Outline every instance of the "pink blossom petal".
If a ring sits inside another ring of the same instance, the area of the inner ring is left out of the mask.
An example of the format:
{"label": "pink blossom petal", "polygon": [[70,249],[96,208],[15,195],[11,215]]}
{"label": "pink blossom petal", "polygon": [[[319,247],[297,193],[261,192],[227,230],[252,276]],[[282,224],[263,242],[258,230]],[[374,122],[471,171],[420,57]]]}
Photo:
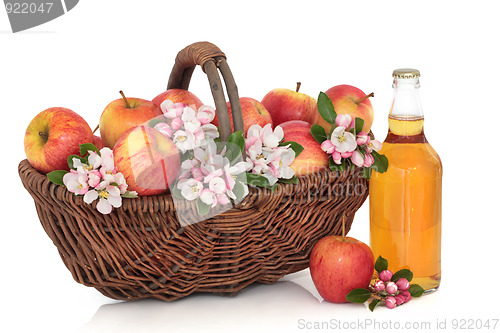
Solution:
{"label": "pink blossom petal", "polygon": [[105,199],[101,198],[96,206],[98,211],[103,214],[108,214],[111,212],[112,208],[111,204]]}
{"label": "pink blossom petal", "polygon": [[359,167],[362,167],[364,162],[364,159],[361,153],[357,150],[352,153],[351,160],[353,163],[354,164]]}

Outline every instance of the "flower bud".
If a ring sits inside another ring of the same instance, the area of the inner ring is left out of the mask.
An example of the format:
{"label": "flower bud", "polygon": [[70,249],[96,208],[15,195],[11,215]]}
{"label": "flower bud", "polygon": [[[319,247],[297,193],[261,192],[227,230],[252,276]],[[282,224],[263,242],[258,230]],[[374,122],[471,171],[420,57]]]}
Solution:
{"label": "flower bud", "polygon": [[410,285],[409,281],[405,278],[400,278],[396,283],[398,287],[398,289],[403,291],[408,289]]}
{"label": "flower bud", "polygon": [[390,309],[392,309],[396,306],[397,302],[395,297],[391,296],[390,296],[386,298],[385,303],[386,307]]}
{"label": "flower bud", "polygon": [[393,275],[393,273],[389,270],[383,270],[385,271],[380,272],[379,277],[382,281],[386,282],[390,281]]}
{"label": "flower bud", "polygon": [[386,290],[388,294],[395,294],[398,290],[398,286],[393,282],[387,282],[386,285]]}
{"label": "flower bud", "polygon": [[382,281],[381,280],[378,280],[374,283],[373,288],[377,291],[381,291],[385,290],[385,283]]}
{"label": "flower bud", "polygon": [[401,304],[405,303],[405,297],[403,295],[399,294],[400,295],[395,296],[396,302],[397,305],[401,305]]}
{"label": "flower bud", "polygon": [[405,303],[409,302],[412,298],[412,297],[409,291],[408,290],[404,290],[402,291],[401,291],[399,295],[403,296],[405,299]]}

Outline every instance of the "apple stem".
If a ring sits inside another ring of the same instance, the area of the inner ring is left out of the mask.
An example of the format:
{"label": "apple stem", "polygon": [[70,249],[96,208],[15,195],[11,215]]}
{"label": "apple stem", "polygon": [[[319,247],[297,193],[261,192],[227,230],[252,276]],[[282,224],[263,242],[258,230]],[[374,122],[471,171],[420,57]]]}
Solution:
{"label": "apple stem", "polygon": [[48,139],[48,134],[44,133],[40,131],[38,134],[39,134],[39,136],[46,140]]}
{"label": "apple stem", "polygon": [[346,218],[344,214],[342,217],[342,241],[345,242],[345,220]]}
{"label": "apple stem", "polygon": [[95,133],[99,128],[99,123],[93,131],[94,135]]}
{"label": "apple stem", "polygon": [[296,92],[299,92],[301,86],[301,82],[297,82],[296,88]]}
{"label": "apple stem", "polygon": [[119,91],[119,92],[121,95],[125,103],[127,108],[131,108],[129,102],[125,96],[122,90]]}
{"label": "apple stem", "polygon": [[370,97],[374,97],[374,93],[373,92],[369,94],[368,94],[356,102],[356,104],[358,104],[365,100],[366,99]]}

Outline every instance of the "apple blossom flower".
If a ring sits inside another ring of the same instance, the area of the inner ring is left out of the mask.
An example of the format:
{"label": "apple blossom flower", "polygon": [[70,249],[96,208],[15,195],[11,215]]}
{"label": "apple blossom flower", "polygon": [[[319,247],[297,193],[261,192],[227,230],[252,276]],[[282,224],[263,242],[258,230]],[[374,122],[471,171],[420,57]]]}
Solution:
{"label": "apple blossom flower", "polygon": [[276,178],[283,178],[288,179],[292,178],[295,174],[294,170],[288,166],[294,161],[295,157],[295,153],[292,148],[278,147],[267,157],[269,167],[271,171]]}
{"label": "apple blossom flower", "polygon": [[117,208],[121,206],[122,202],[122,199],[120,195],[120,191],[118,187],[111,185],[106,181],[103,181],[94,189],[87,192],[84,196],[84,202],[91,204],[95,200],[99,198],[99,201],[97,205],[97,209],[100,213],[105,214],[109,214],[113,207]]}
{"label": "apple blossom flower", "polygon": [[401,304],[405,303],[405,297],[402,295],[400,294],[395,296],[396,302],[397,305],[401,305]]}
{"label": "apple blossom flower", "polygon": [[412,298],[411,293],[407,290],[402,290],[399,295],[402,295],[405,299],[405,303],[409,302]]}
{"label": "apple blossom flower", "polygon": [[388,270],[384,270],[379,273],[379,279],[385,282],[386,282],[390,281],[393,275],[392,271]]}
{"label": "apple blossom flower", "polygon": [[396,307],[397,302],[395,297],[391,296],[390,296],[386,298],[385,302],[385,306],[390,309],[392,309]]}
{"label": "apple blossom flower", "polygon": [[195,138],[192,132],[179,130],[173,134],[173,141],[181,152],[184,153],[188,150],[191,150],[195,148]]}
{"label": "apple blossom flower", "polygon": [[215,109],[210,106],[204,105],[198,109],[197,116],[198,119],[202,125],[209,124],[215,117]]}
{"label": "apple blossom flower", "polygon": [[378,280],[374,283],[373,288],[377,291],[381,291],[385,290],[385,283],[382,281],[381,280]]}
{"label": "apple blossom flower", "polygon": [[192,108],[188,107],[184,107],[184,109],[181,117],[184,127],[185,130],[190,132],[193,133],[197,132],[200,128],[201,126],[201,122],[197,119],[196,114],[196,113]]}
{"label": "apple blossom flower", "polygon": [[340,152],[336,151],[335,150],[332,154],[332,158],[336,164],[341,164],[341,159],[342,157]]}
{"label": "apple blossom flower", "polygon": [[374,150],[377,151],[378,151],[382,148],[382,144],[381,142],[377,140],[372,140],[368,135],[367,142],[367,152],[370,153]]}
{"label": "apple blossom flower", "polygon": [[367,142],[368,138],[368,136],[366,132],[362,131],[358,133],[357,133],[356,137],[356,141],[358,145],[363,145]]}
{"label": "apple blossom flower", "polygon": [[351,125],[352,121],[352,117],[350,115],[346,114],[338,114],[335,120],[336,125],[339,126],[346,128],[344,129],[349,129]]}
{"label": "apple blossom flower", "polygon": [[166,123],[160,122],[154,126],[154,128],[164,135],[170,139],[173,134],[173,129]]}
{"label": "apple blossom flower", "polygon": [[374,159],[372,155],[370,153],[366,153],[365,156],[363,163],[363,166],[365,167],[369,167],[374,164]]}
{"label": "apple blossom flower", "polygon": [[333,154],[334,151],[335,153],[335,146],[332,142],[331,140],[327,139],[321,143],[321,147],[323,151],[324,151],[328,154]]}
{"label": "apple blossom flower", "polygon": [[216,206],[217,204],[217,198],[215,193],[209,189],[207,187],[200,192],[200,200],[207,205],[212,207],[212,208]]}
{"label": "apple blossom flower", "polygon": [[160,105],[160,107],[165,117],[172,119],[179,117],[182,115],[184,107],[184,103],[175,103],[175,104],[170,100],[164,100]]}
{"label": "apple blossom flower", "polygon": [[339,125],[333,132],[331,136],[331,140],[336,149],[339,153],[350,152],[354,151],[357,147],[356,138],[353,134],[347,131],[345,127]]}
{"label": "apple blossom flower", "polygon": [[353,150],[351,157],[350,157],[353,164],[359,167],[362,167],[364,163],[364,158],[362,154],[362,153],[357,150],[355,150],[354,152]]}
{"label": "apple blossom flower", "polygon": [[[100,159],[101,157],[100,165],[106,169],[107,170],[113,170],[115,169],[114,160],[113,150],[107,147],[105,147],[100,150]],[[90,160],[90,155],[89,157],[89,162]]]}
{"label": "apple blossom flower", "polygon": [[88,181],[88,177],[86,172],[80,172],[73,170],[69,170],[71,171],[63,176],[63,182],[65,186],[66,186],[68,190],[76,195],[82,195],[87,193],[89,189]]}
{"label": "apple blossom flower", "polygon": [[203,189],[203,183],[195,179],[188,179],[183,182],[179,182],[177,186],[180,187],[182,196],[188,200],[193,200],[197,199],[200,195],[200,194]]}
{"label": "apple blossom flower", "polygon": [[215,139],[219,137],[219,132],[216,126],[212,124],[205,124],[201,126],[201,128],[203,135],[202,140],[213,139]]}
{"label": "apple blossom flower", "polygon": [[396,283],[397,285],[399,290],[403,291],[407,290],[410,286],[410,285],[409,281],[405,278],[400,278]]}
{"label": "apple blossom flower", "polygon": [[102,177],[100,172],[97,170],[93,170],[89,172],[88,173],[88,185],[95,188],[101,181]]}
{"label": "apple blossom flower", "polygon": [[170,124],[172,130],[178,130],[182,128],[183,124],[183,120],[181,118],[177,117],[173,119],[172,120]]}
{"label": "apple blossom flower", "polygon": [[395,282],[390,281],[386,283],[386,290],[388,294],[396,294],[397,290],[398,292],[398,287]]}

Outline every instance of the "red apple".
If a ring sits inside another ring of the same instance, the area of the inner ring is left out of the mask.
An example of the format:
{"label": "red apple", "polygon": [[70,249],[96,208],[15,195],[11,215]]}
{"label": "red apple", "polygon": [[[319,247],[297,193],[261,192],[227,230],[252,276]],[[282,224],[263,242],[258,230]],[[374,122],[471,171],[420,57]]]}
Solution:
{"label": "red apple", "polygon": [[93,144],[98,148],[96,149],[101,150],[104,146],[104,144],[102,138],[100,136],[94,135]]}
{"label": "red apple", "polygon": [[28,160],[33,167],[42,173],[48,173],[55,170],[69,170],[67,159],[69,155],[79,154],[80,150],[79,144],[93,143],[93,134],[91,129],[85,120],[75,112],[66,108],[58,107],[53,107],[40,112],[30,123],[27,128],[25,133],[24,144],[25,152]]}
{"label": "red apple", "polygon": [[152,100],[153,103],[159,107],[163,101],[168,99],[174,103],[182,103],[189,106],[195,110],[195,111],[199,109],[203,104],[201,100],[197,96],[190,92],[186,90],[180,89],[170,89],[161,93]]}
{"label": "red apple", "polygon": [[112,149],[122,134],[126,132],[130,128],[138,126],[147,122],[163,114],[160,108],[150,101],[138,98],[126,98],[120,90],[122,98],[113,101],[106,106],[100,118],[99,125],[100,132],[104,145]]}
{"label": "red apple", "polygon": [[300,85],[298,82],[296,91],[280,88],[275,89],[266,94],[262,100],[262,103],[271,115],[274,126],[292,120],[302,120],[312,124],[314,123],[317,111],[316,100],[311,96],[298,92]]}
{"label": "red apple", "polygon": [[[373,97],[373,93],[367,95],[362,90],[350,85],[339,85],[328,89],[325,93],[331,99],[337,114],[349,114],[354,120],[355,116],[364,120],[363,132],[364,130],[367,134],[370,130],[374,119],[374,113],[372,105],[368,97]],[[318,124],[324,128],[327,134],[330,131],[331,125],[324,120],[317,111],[314,123]]]}
{"label": "red apple", "polygon": [[321,145],[314,139],[310,132],[311,124],[300,121],[291,121],[280,124],[284,132],[284,141],[294,141],[300,144],[304,149],[298,157],[297,156],[290,166],[295,172],[296,176],[306,175],[320,171],[320,170],[329,166],[329,156],[321,149]]}
{"label": "red apple", "polygon": [[138,126],[130,129],[121,136],[113,149],[115,165],[119,171],[123,174],[128,186],[128,190],[137,192],[139,196],[147,196],[160,194],[168,190],[169,184],[173,184],[180,170],[180,154],[175,144],[169,139],[158,131],[153,128],[145,126]]}
{"label": "red apple", "polygon": [[374,257],[370,248],[362,242],[350,237],[336,236],[330,235],[322,238],[316,243],[311,252],[309,263],[311,276],[315,286],[321,296],[327,301],[335,303],[343,303],[347,302],[346,295],[355,288],[367,288],[371,280],[374,269]]}
{"label": "red apple", "polygon": [[[263,104],[256,100],[252,98],[248,97],[241,97],[240,100],[242,111],[244,126],[245,135],[251,125],[257,124],[263,127],[269,123],[273,124],[271,116]],[[231,126],[231,130],[234,131],[234,127],[233,122],[231,106],[229,102],[227,104]],[[219,120],[218,122],[217,114],[212,122],[215,126],[219,126]]]}

